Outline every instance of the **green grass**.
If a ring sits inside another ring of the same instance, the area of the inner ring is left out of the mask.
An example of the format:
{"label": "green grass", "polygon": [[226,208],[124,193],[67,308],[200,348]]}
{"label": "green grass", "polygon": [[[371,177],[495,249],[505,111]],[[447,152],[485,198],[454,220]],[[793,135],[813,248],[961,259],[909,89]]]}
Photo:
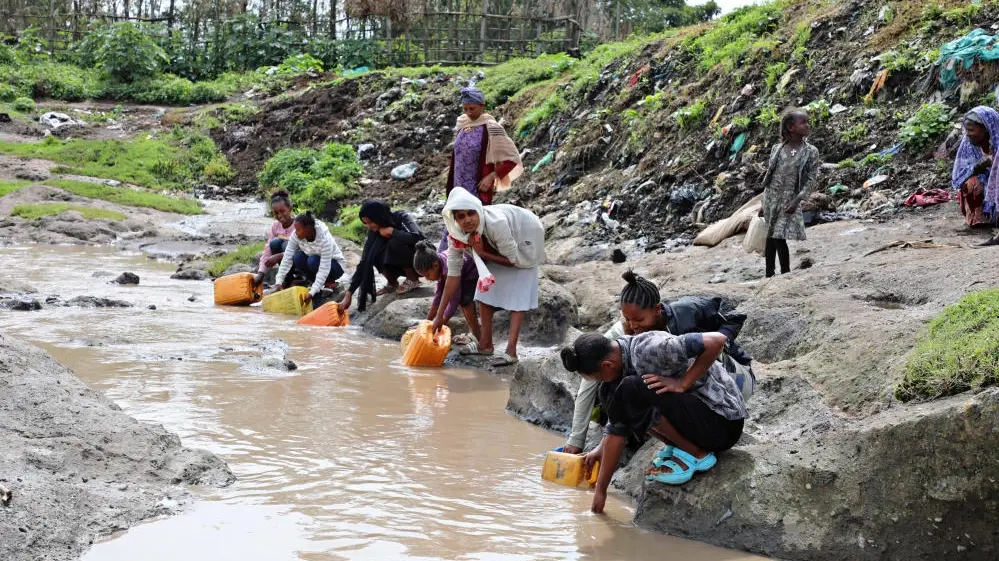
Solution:
{"label": "green grass", "polygon": [[111,220],[115,221],[127,218],[124,214],[118,212],[76,205],[72,205],[64,203],[38,203],[36,204],[30,204],[18,205],[13,208],[11,212],[11,216],[18,216],[30,220],[35,220],[49,216],[58,215],[68,211],[78,211],[85,219],[92,220]]}
{"label": "green grass", "polygon": [[30,184],[30,182],[17,180],[11,181],[0,181],[0,198],[14,192]]}
{"label": "green grass", "polygon": [[930,322],[927,334],[920,338],[907,360],[904,377],[894,393],[902,401],[943,397],[999,383],[999,289],[990,289],[967,295]]}
{"label": "green grass", "polygon": [[367,228],[358,216],[360,205],[346,206],[340,210],[339,216],[338,225],[330,227],[331,233],[335,236],[352,241],[356,243],[363,243],[367,235]]}
{"label": "green grass", "polygon": [[530,85],[557,77],[561,75],[575,64],[575,60],[563,53],[550,55],[545,54],[535,58],[515,58],[494,67],[485,70],[485,78],[477,84],[484,93],[486,97],[487,106],[494,107],[506,102],[513,95]]}
{"label": "green grass", "polygon": [[45,184],[60,188],[82,197],[105,200],[126,206],[149,208],[162,211],[183,214],[201,214],[202,210],[196,200],[183,199],[122,187],[113,187],[101,184],[61,179],[46,180]]}
{"label": "green grass", "polygon": [[782,17],[782,10],[788,4],[788,0],[778,0],[760,5],[753,5],[740,8],[721,18],[719,22],[704,33],[687,41],[685,47],[697,57],[701,69],[706,71],[718,65],[730,70],[736,67],[739,60],[744,56],[750,56],[755,53],[773,49],[778,43],[770,36],[777,30]]}
{"label": "green grass", "polygon": [[266,242],[262,241],[241,246],[234,250],[212,260],[211,264],[207,271],[214,278],[220,277],[232,266],[238,264],[251,264],[253,259],[258,255],[262,253]]}

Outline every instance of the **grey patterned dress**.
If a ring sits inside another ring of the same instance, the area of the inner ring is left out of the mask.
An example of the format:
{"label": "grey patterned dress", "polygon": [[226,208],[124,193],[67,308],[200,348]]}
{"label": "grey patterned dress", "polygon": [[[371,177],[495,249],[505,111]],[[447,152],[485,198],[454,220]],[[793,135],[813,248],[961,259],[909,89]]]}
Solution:
{"label": "grey patterned dress", "polygon": [[[762,204],[770,238],[802,241],[806,239],[804,219],[800,207],[800,203],[810,195],[815,185],[820,162],[818,148],[806,142],[793,153],[783,142],[774,147],[771,153],[767,173],[764,179],[764,195]],[[799,208],[795,213],[789,215],[784,212],[791,203],[799,203]]]}

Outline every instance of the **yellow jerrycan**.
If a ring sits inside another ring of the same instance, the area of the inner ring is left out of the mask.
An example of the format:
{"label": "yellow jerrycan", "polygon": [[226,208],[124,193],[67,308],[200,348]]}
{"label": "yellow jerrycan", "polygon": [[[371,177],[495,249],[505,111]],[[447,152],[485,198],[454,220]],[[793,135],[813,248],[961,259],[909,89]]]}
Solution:
{"label": "yellow jerrycan", "polygon": [[263,295],[263,284],[254,286],[252,273],[238,273],[217,278],[214,282],[214,301],[216,305],[246,306],[259,301]]}
{"label": "yellow jerrycan", "polygon": [[408,338],[404,334],[404,339],[408,339],[408,343],[403,341],[404,350],[402,359],[402,363],[406,366],[431,367],[438,367],[443,365],[451,346],[451,333],[449,327],[443,326],[437,334],[433,333],[433,326],[432,322],[424,320],[412,332]]}
{"label": "yellow jerrycan", "polygon": [[542,472],[542,479],[563,485],[573,487],[591,488],[595,486],[599,472],[599,461],[595,463],[589,474],[585,473],[585,469],[582,456],[553,450],[547,453]]}
{"label": "yellow jerrycan", "polygon": [[313,311],[313,307],[310,301],[307,305],[304,300],[309,291],[306,287],[296,286],[263,297],[262,306],[264,311],[271,313],[295,315],[302,316]]}

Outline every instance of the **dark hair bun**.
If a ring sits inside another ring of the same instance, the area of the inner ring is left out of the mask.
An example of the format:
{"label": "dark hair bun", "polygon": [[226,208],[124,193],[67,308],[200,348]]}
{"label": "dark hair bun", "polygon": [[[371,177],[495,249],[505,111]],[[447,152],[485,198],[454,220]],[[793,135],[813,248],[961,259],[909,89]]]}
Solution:
{"label": "dark hair bun", "polygon": [[435,247],[432,244],[425,240],[422,240],[417,243],[415,247],[417,251],[435,251]]}
{"label": "dark hair bun", "polygon": [[290,197],[290,193],[288,191],[284,190],[278,190],[274,192],[273,192],[271,196],[273,198],[288,198]]}
{"label": "dark hair bun", "polygon": [[633,270],[629,269],[624,273],[622,275],[622,279],[626,281],[629,285],[634,284],[637,282],[638,277]]}
{"label": "dark hair bun", "polygon": [[577,372],[579,365],[579,359],[573,347],[565,347],[560,352],[562,362],[565,369],[571,372]]}

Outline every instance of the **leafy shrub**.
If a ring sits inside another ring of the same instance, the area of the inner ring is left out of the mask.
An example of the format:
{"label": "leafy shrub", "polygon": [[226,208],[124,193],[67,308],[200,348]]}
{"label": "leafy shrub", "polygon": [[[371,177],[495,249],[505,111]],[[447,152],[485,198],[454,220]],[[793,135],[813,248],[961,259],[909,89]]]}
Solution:
{"label": "leafy shrub", "polygon": [[13,105],[14,110],[24,113],[29,113],[34,112],[36,106],[34,101],[32,99],[24,97],[19,97],[14,100]]}
{"label": "leafy shrub", "polygon": [[869,130],[867,124],[863,122],[861,122],[845,130],[841,133],[840,137],[843,142],[860,142],[866,139],[869,134]]}
{"label": "leafy shrub", "polygon": [[557,92],[547,98],[539,105],[524,115],[517,127],[517,135],[525,137],[541,125],[545,124],[560,113],[568,108],[568,104],[560,92]]}
{"label": "leafy shrub", "polygon": [[97,68],[102,69],[115,79],[128,83],[157,75],[164,66],[170,62],[164,50],[160,47],[145,33],[138,27],[130,23],[122,22],[94,33],[102,33],[103,39],[97,46],[95,62]]}
{"label": "leafy shrub", "polygon": [[942,134],[950,129],[952,124],[950,108],[942,103],[925,104],[911,117],[902,124],[900,135],[900,140],[907,148],[920,149],[929,145]]}
{"label": "leafy shrub", "polygon": [[331,231],[334,235],[359,243],[363,243],[367,235],[367,228],[358,216],[360,208],[358,205],[353,205],[342,208],[339,213],[337,224],[332,227]]}
{"label": "leafy shrub", "polygon": [[733,11],[720,19],[715,26],[700,36],[687,42],[687,47],[697,55],[702,69],[707,70],[721,63],[727,69],[734,68],[740,59],[747,53],[764,50],[774,45],[774,41],[768,41],[763,37],[776,30],[781,18],[781,12],[786,2],[779,0],[761,5],[744,7]]}
{"label": "leafy shrub", "polygon": [[67,101],[76,101],[93,98],[101,97],[105,90],[106,79],[100,71],[84,69],[68,64],[44,60],[33,61],[29,64],[16,64],[0,66],[0,83],[6,84],[21,96],[28,97],[57,99]]}
{"label": "leafy shrub", "polygon": [[765,83],[768,92],[773,90],[776,86],[778,82],[788,69],[787,63],[783,62],[778,62],[767,66],[765,73]]}
{"label": "leafy shrub", "polygon": [[967,295],[930,322],[927,333],[921,338],[907,359],[904,377],[894,393],[902,402],[920,398],[934,398],[946,396],[999,383],[999,289],[991,289]]}
{"label": "leafy shrub", "polygon": [[674,112],[672,117],[682,131],[688,131],[692,129],[703,122],[706,117],[706,102],[700,101]]}
{"label": "leafy shrub", "polygon": [[809,103],[805,108],[813,125],[815,124],[819,124],[829,119],[831,115],[831,106],[826,100],[821,99]]}
{"label": "leafy shrub", "polygon": [[779,123],[780,119],[780,116],[775,106],[771,105],[766,105],[761,108],[759,113],[756,118],[756,122],[766,128],[771,128]]}
{"label": "leafy shrub", "polygon": [[331,143],[319,150],[307,149],[283,149],[268,160],[258,176],[261,186],[267,189],[282,188],[290,192],[297,206],[311,210],[318,215],[326,215],[328,205],[353,194],[357,189],[356,180],[363,174],[363,168],[359,162],[353,147],[341,144]]}

